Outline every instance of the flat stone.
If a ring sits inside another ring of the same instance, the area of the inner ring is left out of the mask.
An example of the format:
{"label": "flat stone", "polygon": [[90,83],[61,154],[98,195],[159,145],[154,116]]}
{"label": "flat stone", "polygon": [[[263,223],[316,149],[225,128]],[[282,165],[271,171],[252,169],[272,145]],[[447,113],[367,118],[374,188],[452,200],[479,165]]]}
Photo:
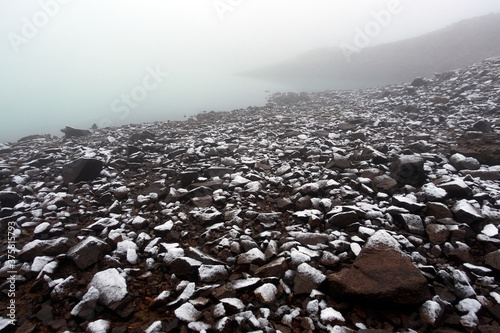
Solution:
{"label": "flat stone", "polygon": [[91,181],[97,178],[100,174],[103,168],[103,162],[99,160],[93,159],[79,159],[75,161],[64,165],[62,171],[64,183],[68,184],[72,182],[75,183],[82,181]]}
{"label": "flat stone", "polygon": [[32,260],[37,256],[54,256],[58,255],[62,253],[66,253],[70,246],[68,238],[64,237],[60,237],[52,240],[35,240],[25,245],[17,255],[18,259],[25,262],[28,262]]}

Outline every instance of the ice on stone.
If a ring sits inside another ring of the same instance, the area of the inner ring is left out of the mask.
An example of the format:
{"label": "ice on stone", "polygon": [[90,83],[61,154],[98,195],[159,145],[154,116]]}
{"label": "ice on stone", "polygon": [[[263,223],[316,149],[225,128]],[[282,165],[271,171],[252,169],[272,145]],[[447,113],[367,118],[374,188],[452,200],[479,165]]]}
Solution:
{"label": "ice on stone", "polygon": [[188,302],[183,304],[178,308],[174,311],[176,317],[180,320],[188,323],[197,321],[198,320],[202,317],[202,313],[195,308],[191,303]]}
{"label": "ice on stone", "polygon": [[345,323],[345,319],[342,314],[338,311],[330,307],[327,307],[320,312],[320,319],[323,324],[344,323]]}
{"label": "ice on stone", "polygon": [[100,299],[102,303],[112,309],[116,308],[119,304],[125,297],[128,294],[127,289],[127,284],[125,279],[114,267],[109,269],[96,273],[90,284],[91,287],[95,287],[100,293]]}

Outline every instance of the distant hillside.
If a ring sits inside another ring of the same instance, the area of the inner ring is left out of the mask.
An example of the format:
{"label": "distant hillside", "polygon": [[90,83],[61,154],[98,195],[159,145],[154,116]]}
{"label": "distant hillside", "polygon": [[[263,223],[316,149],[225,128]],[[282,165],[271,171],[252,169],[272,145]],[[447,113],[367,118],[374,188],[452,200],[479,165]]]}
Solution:
{"label": "distant hillside", "polygon": [[287,83],[304,88],[320,87],[326,89],[359,88],[372,86],[406,82],[420,76],[430,76],[437,72],[443,72],[470,65],[487,58],[500,55],[500,14],[492,14],[485,16],[464,20],[437,31],[414,38],[392,43],[368,47],[353,55],[349,63],[340,47],[316,50],[308,52],[281,63],[249,71],[241,74],[245,76]]}

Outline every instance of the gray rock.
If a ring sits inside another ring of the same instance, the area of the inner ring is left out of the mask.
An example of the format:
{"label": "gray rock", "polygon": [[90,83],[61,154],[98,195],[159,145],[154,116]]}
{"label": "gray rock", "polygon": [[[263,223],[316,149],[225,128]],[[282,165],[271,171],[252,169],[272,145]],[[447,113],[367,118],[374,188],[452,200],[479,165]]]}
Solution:
{"label": "gray rock", "polygon": [[49,240],[35,240],[25,245],[17,255],[18,259],[25,262],[28,262],[32,260],[37,256],[54,256],[58,255],[62,253],[66,253],[70,246],[69,238],[64,237],[60,237],[55,239]]}
{"label": "gray rock", "polygon": [[100,294],[98,289],[92,286],[91,286],[87,292],[82,298],[80,302],[71,310],[71,316],[75,316],[87,321],[92,319],[94,315],[94,311],[96,306],[99,299]]}
{"label": "gray rock", "polygon": [[470,224],[478,222],[484,220],[484,217],[481,212],[472,205],[466,200],[460,200],[453,206],[451,210],[453,213],[457,221],[463,223]]}
{"label": "gray rock", "polygon": [[97,262],[103,258],[105,254],[111,251],[110,246],[105,242],[93,236],[90,236],[85,239],[68,250],[67,256],[73,260],[79,269],[83,270]]}
{"label": "gray rock", "polygon": [[125,279],[115,268],[112,268],[96,273],[89,285],[89,288],[92,287],[96,288],[99,292],[99,299],[104,305],[113,310],[117,309],[128,294],[127,288],[127,284]]}
{"label": "gray rock", "polygon": [[316,289],[326,280],[326,276],[322,272],[306,263],[303,263],[298,266],[294,281],[294,294],[298,295],[301,294],[307,294]]}

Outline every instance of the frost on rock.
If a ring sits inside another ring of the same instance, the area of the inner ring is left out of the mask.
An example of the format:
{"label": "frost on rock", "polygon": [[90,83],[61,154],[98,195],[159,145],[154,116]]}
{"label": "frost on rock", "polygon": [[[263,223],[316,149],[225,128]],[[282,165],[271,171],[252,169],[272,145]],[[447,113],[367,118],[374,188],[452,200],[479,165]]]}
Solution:
{"label": "frost on rock", "polygon": [[345,322],[345,319],[342,314],[338,311],[330,307],[323,309],[320,314],[320,319],[323,324],[341,324]]}
{"label": "frost on rock", "polygon": [[95,287],[99,292],[101,302],[109,308],[112,309],[116,309],[124,299],[127,294],[127,284],[125,279],[114,267],[109,269],[96,273],[90,284],[91,287]]}
{"label": "frost on rock", "polygon": [[468,298],[469,299],[464,299],[460,301],[456,307],[459,312],[466,313],[460,318],[460,323],[465,327],[469,328],[473,328],[477,326],[479,322],[479,320],[476,314],[481,308],[481,304],[476,299],[472,299]]}
{"label": "frost on rock", "polygon": [[438,322],[444,311],[440,304],[437,302],[433,300],[429,300],[424,303],[420,309],[420,317],[425,323],[430,325],[435,326],[437,322]]}
{"label": "frost on rock", "polygon": [[261,303],[271,303],[275,301],[278,291],[275,285],[274,285],[270,283],[266,283],[254,291],[255,294]]}
{"label": "frost on rock", "polygon": [[195,308],[191,303],[184,303],[178,308],[174,311],[175,314],[178,319],[185,322],[189,323],[190,322],[194,322],[198,320],[202,317],[202,313]]}
{"label": "frost on rock", "polygon": [[88,333],[108,333],[111,328],[111,322],[107,320],[101,319],[95,321],[88,324],[86,331]]}
{"label": "frost on rock", "polygon": [[385,230],[379,230],[372,236],[368,240],[363,249],[367,251],[370,250],[384,250],[401,251],[399,243]]}

